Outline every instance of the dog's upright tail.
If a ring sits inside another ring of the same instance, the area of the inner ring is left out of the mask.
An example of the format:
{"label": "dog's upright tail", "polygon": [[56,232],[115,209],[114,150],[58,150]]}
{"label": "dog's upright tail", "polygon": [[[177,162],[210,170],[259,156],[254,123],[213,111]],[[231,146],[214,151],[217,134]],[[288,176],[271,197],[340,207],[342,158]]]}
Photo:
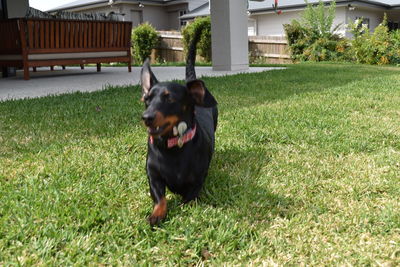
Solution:
{"label": "dog's upright tail", "polygon": [[195,28],[195,30],[192,41],[191,39],[190,41],[188,51],[186,59],[186,81],[188,81],[196,79],[195,64],[196,57],[197,43],[199,42],[204,26],[200,27]]}

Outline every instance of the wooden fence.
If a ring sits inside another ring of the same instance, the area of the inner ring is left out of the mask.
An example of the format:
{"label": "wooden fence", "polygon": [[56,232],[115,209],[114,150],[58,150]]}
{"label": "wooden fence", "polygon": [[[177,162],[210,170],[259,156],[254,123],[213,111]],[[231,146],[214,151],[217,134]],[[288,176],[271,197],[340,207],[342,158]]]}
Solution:
{"label": "wooden fence", "polygon": [[288,49],[287,41],[284,37],[258,36],[249,37],[249,52],[250,62],[258,63],[291,63],[290,55]]}
{"label": "wooden fence", "polygon": [[[251,63],[291,63],[291,62],[286,39],[282,37],[258,36],[249,37],[249,58]],[[178,32],[163,32],[159,32],[160,38],[159,46],[152,52],[152,60],[160,62],[185,62],[182,39],[182,35]],[[201,61],[202,59],[199,55],[197,60]]]}

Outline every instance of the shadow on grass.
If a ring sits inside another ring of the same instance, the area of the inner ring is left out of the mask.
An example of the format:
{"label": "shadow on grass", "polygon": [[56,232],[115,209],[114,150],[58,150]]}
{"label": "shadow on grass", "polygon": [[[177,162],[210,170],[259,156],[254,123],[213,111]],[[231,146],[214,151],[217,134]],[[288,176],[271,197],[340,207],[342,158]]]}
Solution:
{"label": "shadow on grass", "polygon": [[[260,223],[267,224],[279,217],[289,219],[296,215],[296,210],[298,210],[298,205],[293,198],[275,194],[268,190],[270,181],[270,177],[264,173],[268,166],[273,153],[260,149],[235,147],[233,148],[220,149],[215,152],[206,181],[199,198],[196,202],[195,206],[203,210],[212,209],[217,213],[220,211],[232,221],[245,222],[251,225]],[[183,204],[181,197],[175,194],[169,193],[172,197],[168,202],[168,216],[166,221],[172,221],[187,216],[194,216],[198,211],[186,208],[194,203]],[[150,206],[142,215],[144,217],[150,216]]]}
{"label": "shadow on grass", "polygon": [[227,149],[217,150],[214,156],[213,162],[202,194],[200,199],[203,204],[215,207],[221,207],[252,223],[257,222],[268,222],[272,219],[278,217],[290,218],[295,212],[295,204],[294,199],[272,193],[268,189],[271,178],[264,172],[269,165],[273,154],[262,149],[248,148],[240,148],[236,147]]}

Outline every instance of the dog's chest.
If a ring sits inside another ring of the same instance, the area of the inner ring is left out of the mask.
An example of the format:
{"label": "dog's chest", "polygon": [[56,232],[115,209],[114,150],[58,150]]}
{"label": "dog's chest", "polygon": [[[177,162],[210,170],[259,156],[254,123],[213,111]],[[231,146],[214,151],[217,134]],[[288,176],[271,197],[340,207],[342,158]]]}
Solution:
{"label": "dog's chest", "polygon": [[186,147],[181,149],[177,149],[172,153],[164,153],[155,151],[153,158],[157,158],[154,162],[157,166],[157,170],[159,174],[163,179],[167,181],[178,182],[178,183],[186,180],[186,178],[196,171],[196,167],[194,163],[198,160],[198,153],[192,149]]}
{"label": "dog's chest", "polygon": [[210,159],[208,151],[211,149],[210,144],[203,143],[204,140],[202,138],[195,140],[198,142],[186,144],[183,148],[179,149],[176,148],[174,151],[162,152],[152,148],[149,152],[148,169],[153,173],[157,173],[157,176],[163,180],[171,191],[179,193],[192,184],[196,184],[203,179],[206,173]]}

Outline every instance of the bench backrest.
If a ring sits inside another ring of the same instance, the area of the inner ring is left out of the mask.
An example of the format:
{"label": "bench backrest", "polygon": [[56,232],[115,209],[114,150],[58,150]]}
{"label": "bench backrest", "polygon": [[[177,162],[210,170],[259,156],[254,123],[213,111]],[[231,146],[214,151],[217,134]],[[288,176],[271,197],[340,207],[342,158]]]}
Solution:
{"label": "bench backrest", "polygon": [[100,21],[87,21],[65,20],[43,19],[26,19],[26,24],[27,46],[32,53],[72,52],[105,51],[130,50],[132,24],[128,22]]}
{"label": "bench backrest", "polygon": [[[131,42],[131,32],[132,26],[131,22],[99,21],[58,20],[52,19],[8,19],[6,20],[0,20],[0,33],[1,39],[0,46],[0,54],[21,54],[23,49],[26,49],[29,54],[48,53],[94,52],[101,51],[118,51],[125,50],[129,51]],[[25,36],[24,40],[21,40],[21,36]],[[21,34],[21,30],[26,33]]]}
{"label": "bench backrest", "polygon": [[6,20],[0,20],[0,35],[1,39],[0,44],[0,55],[9,54],[21,54],[22,48],[20,36],[19,25],[19,20],[17,19],[8,19]]}

